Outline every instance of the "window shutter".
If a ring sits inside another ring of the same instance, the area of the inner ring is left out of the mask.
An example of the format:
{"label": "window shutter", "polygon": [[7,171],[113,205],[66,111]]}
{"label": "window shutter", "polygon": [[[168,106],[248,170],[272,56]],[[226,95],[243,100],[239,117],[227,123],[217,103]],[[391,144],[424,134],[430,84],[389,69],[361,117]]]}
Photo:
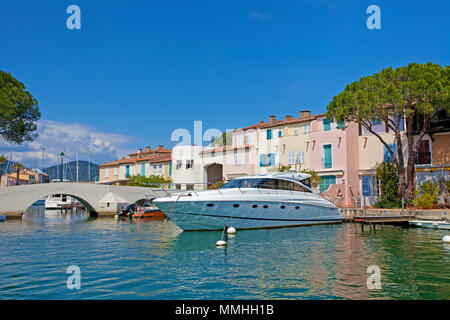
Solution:
{"label": "window shutter", "polygon": [[266,160],[267,156],[265,154],[261,154],[260,157],[260,167],[266,167]]}
{"label": "window shutter", "polygon": [[364,196],[369,196],[371,195],[370,190],[370,176],[362,176],[362,192]]}

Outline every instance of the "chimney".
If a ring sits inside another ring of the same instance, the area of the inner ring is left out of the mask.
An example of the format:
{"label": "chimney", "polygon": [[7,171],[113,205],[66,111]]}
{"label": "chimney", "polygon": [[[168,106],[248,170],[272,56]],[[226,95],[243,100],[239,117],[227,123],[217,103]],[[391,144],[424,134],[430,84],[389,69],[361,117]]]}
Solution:
{"label": "chimney", "polygon": [[285,121],[287,121],[292,120],[292,116],[288,115],[285,116]]}
{"label": "chimney", "polygon": [[158,149],[163,149],[163,145],[158,145]]}
{"label": "chimney", "polygon": [[269,123],[274,123],[276,120],[276,116],[272,116],[274,115],[270,116],[269,117]]}
{"label": "chimney", "polygon": [[145,152],[149,152],[151,150],[150,146],[146,146],[145,148]]}
{"label": "chimney", "polygon": [[141,154],[142,153],[142,149],[138,149],[138,154]]}
{"label": "chimney", "polygon": [[311,114],[312,113],[308,110],[304,110],[300,111],[300,118],[305,118],[310,116]]}

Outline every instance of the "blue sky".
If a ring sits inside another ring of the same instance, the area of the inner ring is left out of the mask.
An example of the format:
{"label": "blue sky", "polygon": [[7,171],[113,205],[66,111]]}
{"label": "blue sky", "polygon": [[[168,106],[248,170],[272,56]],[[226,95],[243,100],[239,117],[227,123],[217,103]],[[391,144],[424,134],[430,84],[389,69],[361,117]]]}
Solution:
{"label": "blue sky", "polygon": [[[317,0],[249,1],[219,0],[197,1],[128,1],[122,0],[56,1],[9,1],[0,3],[0,29],[2,33],[0,56],[0,69],[11,73],[22,82],[39,101],[42,118],[40,129],[41,138],[34,142],[18,146],[0,143],[0,153],[7,154],[13,150],[13,157],[28,164],[40,158],[42,146],[48,150],[47,165],[55,164],[57,151],[65,149],[69,159],[74,159],[75,150],[85,160],[90,149],[93,161],[102,162],[112,160],[140,147],[171,144],[170,135],[175,128],[184,128],[193,131],[193,120],[203,120],[203,128],[231,129],[246,126],[266,119],[272,114],[280,118],[287,114],[298,116],[299,111],[306,108],[315,113],[324,112],[329,101],[349,83],[363,76],[375,73],[388,66],[397,67],[413,62],[448,65],[450,42],[448,19],[449,1],[379,1]],[[369,30],[366,26],[366,8],[374,3],[381,8],[381,30]],[[81,30],[67,30],[67,6],[75,4],[81,8]]]}

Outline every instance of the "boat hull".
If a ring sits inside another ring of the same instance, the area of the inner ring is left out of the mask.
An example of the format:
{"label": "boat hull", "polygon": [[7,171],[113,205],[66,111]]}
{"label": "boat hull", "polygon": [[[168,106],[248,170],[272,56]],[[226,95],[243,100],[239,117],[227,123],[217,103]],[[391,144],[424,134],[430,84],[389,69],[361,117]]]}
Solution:
{"label": "boat hull", "polygon": [[422,221],[418,220],[416,221],[410,221],[409,223],[414,226],[418,227],[434,229],[450,230],[450,223],[448,223],[441,221],[428,221],[424,220]]}
{"label": "boat hull", "polygon": [[307,225],[338,223],[342,222],[344,218],[336,207],[319,206],[313,204],[301,203],[290,201],[260,201],[256,203],[253,201],[214,201],[214,206],[208,206],[213,202],[209,201],[157,201],[157,198],[153,203],[157,206],[172,220],[182,229],[186,231],[209,230],[222,230],[225,224],[240,229],[251,229],[268,228],[289,227]]}

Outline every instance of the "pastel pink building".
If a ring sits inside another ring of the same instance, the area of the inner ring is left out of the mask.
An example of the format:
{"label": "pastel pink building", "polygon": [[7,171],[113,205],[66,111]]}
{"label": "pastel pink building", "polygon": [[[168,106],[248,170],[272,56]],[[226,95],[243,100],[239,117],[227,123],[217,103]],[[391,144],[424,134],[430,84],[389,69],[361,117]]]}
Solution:
{"label": "pastel pink building", "polygon": [[353,200],[360,196],[360,185],[358,175],[359,156],[358,153],[359,149],[358,144],[359,129],[358,124],[352,122],[348,123],[337,123],[326,119],[324,114],[316,116],[315,120],[311,124],[311,128],[309,148],[310,148],[310,169],[314,170],[321,176],[322,180],[319,187],[319,191],[330,198],[338,204],[344,206],[351,206]]}

